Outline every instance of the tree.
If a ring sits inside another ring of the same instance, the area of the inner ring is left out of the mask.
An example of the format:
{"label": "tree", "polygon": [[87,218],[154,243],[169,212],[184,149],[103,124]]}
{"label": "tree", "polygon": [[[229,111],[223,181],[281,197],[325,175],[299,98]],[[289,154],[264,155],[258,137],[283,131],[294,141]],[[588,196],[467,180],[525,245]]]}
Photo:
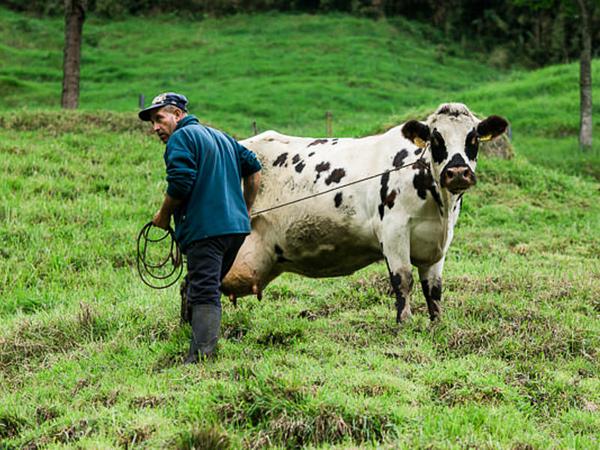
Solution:
{"label": "tree", "polygon": [[582,150],[589,150],[592,146],[592,88],[591,53],[591,36],[590,29],[589,10],[585,0],[577,0],[580,12],[581,36],[580,76],[580,124],[579,145]]}
{"label": "tree", "polygon": [[[600,1],[598,0],[512,0],[514,4],[526,7],[533,11],[538,11],[553,8],[562,3],[570,10],[569,16],[579,21],[580,38],[579,42],[580,56],[580,122],[579,143],[580,149],[585,150],[591,149],[592,145],[592,72],[591,68],[592,54],[592,36],[591,29],[592,15],[594,8]],[[576,13],[575,6],[579,8],[579,14]]]}
{"label": "tree", "polygon": [[74,109],[78,108],[79,94],[80,66],[83,24],[85,19],[85,0],[65,0],[65,38],[63,68],[63,81],[61,101],[62,108],[70,109]]}

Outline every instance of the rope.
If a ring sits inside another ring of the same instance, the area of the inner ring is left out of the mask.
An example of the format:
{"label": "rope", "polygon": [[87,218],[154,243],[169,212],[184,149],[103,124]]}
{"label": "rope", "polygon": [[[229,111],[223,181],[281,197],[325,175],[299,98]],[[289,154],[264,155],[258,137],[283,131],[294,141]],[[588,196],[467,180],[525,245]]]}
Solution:
{"label": "rope", "polygon": [[[141,230],[137,239],[137,265],[138,273],[142,281],[148,286],[154,289],[164,289],[173,286],[181,277],[183,270],[182,255],[179,247],[176,241],[173,229],[170,227],[166,230],[165,234],[158,238],[154,239],[150,238],[149,234],[152,227],[154,226],[152,222],[148,222]],[[152,264],[148,262],[147,253],[148,243],[156,244],[163,241],[170,236],[170,247],[169,252],[165,259],[158,263]],[[171,271],[165,275],[161,275],[157,274],[157,270],[165,267],[171,261],[173,266]],[[168,280],[175,275],[175,278],[166,285],[152,284],[155,280],[161,281]]]}
{"label": "rope", "polygon": [[422,157],[413,162],[402,166],[387,170],[380,173],[359,179],[327,190],[306,196],[271,207],[251,213],[251,217],[255,217],[264,213],[297,203],[329,193],[338,190],[345,188],[349,186],[363,182],[371,179],[376,178],[388,173],[394,172],[424,161]]}

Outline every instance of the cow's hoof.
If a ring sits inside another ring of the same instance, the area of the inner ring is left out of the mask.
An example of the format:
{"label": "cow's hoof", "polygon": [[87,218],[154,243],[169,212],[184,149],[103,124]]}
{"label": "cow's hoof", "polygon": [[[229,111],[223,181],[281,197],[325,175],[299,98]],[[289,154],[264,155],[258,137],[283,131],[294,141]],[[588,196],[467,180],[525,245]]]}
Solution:
{"label": "cow's hoof", "polygon": [[262,290],[260,289],[259,288],[257,284],[254,284],[252,287],[252,293],[256,296],[259,301],[262,300]]}
{"label": "cow's hoof", "polygon": [[398,311],[396,321],[398,325],[399,325],[409,319],[412,315],[410,307],[406,306],[402,312]]}

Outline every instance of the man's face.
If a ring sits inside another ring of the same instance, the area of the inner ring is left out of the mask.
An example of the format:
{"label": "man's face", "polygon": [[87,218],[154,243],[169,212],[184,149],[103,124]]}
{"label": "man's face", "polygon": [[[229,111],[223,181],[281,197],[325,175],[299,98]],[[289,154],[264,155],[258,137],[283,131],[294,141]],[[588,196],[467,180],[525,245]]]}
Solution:
{"label": "man's face", "polygon": [[150,118],[152,124],[153,130],[164,143],[166,143],[175,130],[179,121],[184,115],[181,110],[176,110],[172,112],[165,111],[165,108],[161,108],[152,112]]}

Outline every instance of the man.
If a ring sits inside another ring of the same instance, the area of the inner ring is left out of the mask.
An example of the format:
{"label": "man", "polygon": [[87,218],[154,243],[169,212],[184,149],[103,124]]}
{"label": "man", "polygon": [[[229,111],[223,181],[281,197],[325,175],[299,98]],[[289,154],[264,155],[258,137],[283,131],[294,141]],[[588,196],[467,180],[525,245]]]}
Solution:
{"label": "man", "polygon": [[213,353],[217,344],[221,320],[220,286],[245,238],[250,232],[249,214],[259,188],[261,166],[256,155],[223,132],[201,125],[196,117],[187,113],[187,100],[184,95],[168,92],[154,98],[151,106],[139,112],[139,119],[152,122],[153,129],[166,145],[164,156],[168,185],[163,204],[152,220],[155,226],[165,229],[169,228],[171,216],[174,216],[176,239],[183,253],[187,255],[188,277],[188,301],[191,311],[192,338],[186,363],[193,363]]}

